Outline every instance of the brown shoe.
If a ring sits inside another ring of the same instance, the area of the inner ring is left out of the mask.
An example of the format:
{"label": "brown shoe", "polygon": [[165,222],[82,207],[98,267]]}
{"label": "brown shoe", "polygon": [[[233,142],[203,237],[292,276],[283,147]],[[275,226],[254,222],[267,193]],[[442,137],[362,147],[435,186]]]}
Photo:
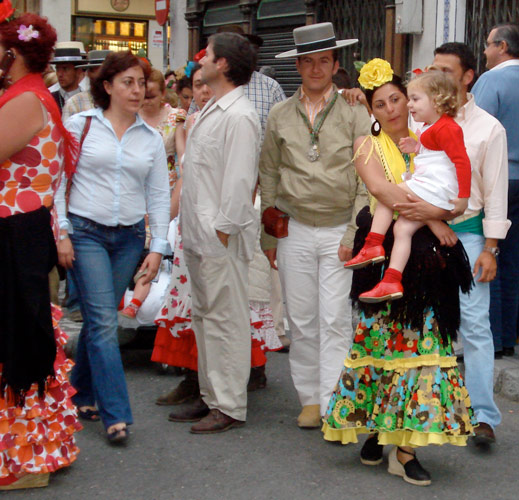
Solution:
{"label": "brown shoe", "polygon": [[170,413],[168,417],[168,421],[179,422],[196,422],[206,417],[209,413],[209,408],[202,399],[203,398],[199,397],[193,403],[185,405],[177,410]]}
{"label": "brown shoe", "polygon": [[176,405],[191,402],[200,397],[200,392],[198,380],[195,371],[195,377],[187,375],[180,383],[179,385],[170,392],[159,397],[156,401],[156,405]]}
{"label": "brown shoe", "polygon": [[265,366],[258,367],[253,367],[251,368],[249,381],[247,387],[247,391],[250,392],[256,391],[256,390],[265,388],[267,384],[267,380],[265,372]]}
{"label": "brown shoe", "polygon": [[297,420],[299,427],[304,428],[316,428],[321,427],[322,423],[320,412],[320,405],[307,405],[303,406],[302,410]]}
{"label": "brown shoe", "polygon": [[488,423],[480,422],[478,426],[474,428],[474,435],[473,439],[476,446],[486,445],[490,445],[496,443],[496,438],[494,432],[492,428]]}
{"label": "brown shoe", "polygon": [[199,422],[191,427],[190,432],[196,434],[209,434],[225,432],[233,427],[243,426],[246,422],[237,420],[231,417],[226,415],[217,409],[211,409],[208,415]]}

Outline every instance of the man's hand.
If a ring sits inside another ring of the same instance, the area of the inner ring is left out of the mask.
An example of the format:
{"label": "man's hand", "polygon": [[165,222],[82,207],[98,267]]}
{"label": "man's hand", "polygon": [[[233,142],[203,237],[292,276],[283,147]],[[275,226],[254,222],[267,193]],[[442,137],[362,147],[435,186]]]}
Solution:
{"label": "man's hand", "polygon": [[435,220],[433,221],[428,221],[427,224],[430,229],[433,233],[439,240],[441,245],[450,247],[454,246],[458,242],[458,238],[455,232],[446,224],[440,221]]}
{"label": "man's hand", "polygon": [[491,253],[486,251],[482,251],[475,263],[473,271],[473,277],[475,278],[481,270],[481,277],[476,281],[484,283],[492,281],[495,278],[497,270],[497,264],[495,256]]}
{"label": "man's hand", "polygon": [[438,208],[425,201],[410,194],[407,194],[407,199],[410,201],[406,203],[395,203],[392,208],[408,219],[414,221],[419,221],[425,223],[430,220],[444,218],[448,220],[454,217],[450,211]]}
{"label": "man's hand", "polygon": [[466,210],[468,206],[468,198],[455,198],[449,201],[454,204],[454,208],[451,211],[451,215],[452,213],[453,217],[457,217],[463,214]]}
{"label": "man's hand", "polygon": [[224,247],[228,248],[228,244],[229,234],[221,232],[222,231],[216,230],[216,234],[218,238]]}
{"label": "man's hand", "polygon": [[58,242],[57,246],[58,254],[58,261],[61,266],[66,269],[69,269],[73,267],[73,261],[75,260],[73,247],[70,239],[68,237]]}
{"label": "man's hand", "polygon": [[369,106],[367,102],[365,94],[358,88],[352,88],[350,89],[343,89],[340,92],[348,104],[352,106],[356,105],[358,103],[362,104],[369,110]]}
{"label": "man's hand", "polygon": [[278,269],[276,264],[277,252],[277,248],[273,248],[271,249],[264,250],[264,253],[269,261],[271,268],[275,269],[276,270]]}
{"label": "man's hand", "polygon": [[149,283],[154,279],[158,272],[160,265],[162,257],[161,253],[154,252],[150,252],[146,257],[143,262],[138,272],[146,271],[146,274],[142,276],[141,280],[141,284],[145,285]]}
{"label": "man's hand", "polygon": [[341,244],[339,247],[338,252],[339,261],[344,262],[349,260],[353,258],[352,254],[352,249],[346,246]]}

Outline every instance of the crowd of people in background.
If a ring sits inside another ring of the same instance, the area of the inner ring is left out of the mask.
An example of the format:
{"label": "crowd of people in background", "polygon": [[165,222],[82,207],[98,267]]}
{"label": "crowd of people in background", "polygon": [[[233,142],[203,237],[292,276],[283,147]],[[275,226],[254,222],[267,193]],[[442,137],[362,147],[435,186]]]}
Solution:
{"label": "crowd of people in background", "polygon": [[[157,394],[156,404],[172,406],[169,422],[191,422],[191,434],[214,434],[246,424],[248,392],[267,387],[267,351],[289,352],[290,372],[301,407],[297,426],[322,429],[324,439],[347,444],[366,434],[359,461],[371,467],[383,463],[385,445],[394,445],[388,457],[388,472],[420,487],[431,484],[431,474],[419,463],[415,449],[431,444],[492,445],[501,416],[493,397],[493,360],[516,353],[519,313],[519,265],[515,257],[519,232],[519,139],[515,124],[519,116],[519,26],[512,24],[497,25],[489,32],[485,52],[489,71],[477,78],[475,54],[462,42],[445,43],[434,51],[422,74],[406,83],[384,59],[371,59],[359,71],[358,84],[340,64],[340,49],[357,44],[357,39],[338,40],[330,22],[294,29],[294,48],[275,57],[294,61],[303,83],[288,100],[269,67],[257,69],[257,56],[263,41],[234,25],[219,28],[193,62],[165,74],[132,52],[86,51],[80,42],[56,42],[56,32],[46,19],[27,12],[17,17],[7,0],[0,11],[0,251],[3,263],[0,282],[0,490],[46,486],[51,473],[74,462],[79,451],[74,436],[83,423],[101,422],[110,445],[126,444],[133,418],[118,341],[118,324],[150,318],[158,328],[151,360],[180,369],[184,379],[167,394]],[[82,323],[73,363],[65,354],[66,334],[59,328],[59,277],[66,281],[65,305],[71,318]]]}

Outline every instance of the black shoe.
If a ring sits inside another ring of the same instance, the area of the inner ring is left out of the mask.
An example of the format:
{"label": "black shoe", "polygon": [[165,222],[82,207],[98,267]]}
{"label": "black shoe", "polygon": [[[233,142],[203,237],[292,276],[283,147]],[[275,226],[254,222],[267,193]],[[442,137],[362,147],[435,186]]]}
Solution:
{"label": "black shoe", "polygon": [[503,348],[502,352],[503,356],[510,357],[514,356],[515,352],[515,351],[514,347],[503,347]]}
{"label": "black shoe", "polygon": [[499,351],[495,351],[494,355],[494,359],[497,360],[502,359],[503,357],[503,351],[501,350]]}
{"label": "black shoe", "polygon": [[377,435],[375,435],[367,438],[361,450],[360,455],[360,459],[361,463],[365,465],[374,466],[382,463],[383,459],[383,445],[378,444],[378,439]]}
{"label": "black shoe", "polygon": [[[431,476],[421,465],[414,454],[406,451],[399,447],[394,447],[389,455],[388,473],[402,477],[408,483],[419,486],[427,486],[431,484]],[[397,453],[397,449],[402,453],[414,456],[414,458],[409,461],[404,465],[398,460]]]}
{"label": "black shoe", "polygon": [[178,422],[196,422],[207,416],[209,413],[209,408],[202,399],[201,396],[192,403],[184,405],[177,410],[174,411],[169,414],[168,419],[169,421]]}

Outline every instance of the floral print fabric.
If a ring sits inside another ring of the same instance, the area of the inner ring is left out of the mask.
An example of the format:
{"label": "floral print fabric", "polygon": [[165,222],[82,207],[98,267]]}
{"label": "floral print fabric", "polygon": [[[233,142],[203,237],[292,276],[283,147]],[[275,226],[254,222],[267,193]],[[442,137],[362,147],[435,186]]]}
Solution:
{"label": "floral print fabric", "polygon": [[327,440],[337,440],[343,443],[357,442],[357,434],[379,432],[379,444],[390,444],[416,446],[448,443],[464,446],[476,423],[467,390],[460,375],[450,341],[446,346],[441,338],[432,311],[427,312],[422,334],[390,319],[390,306],[373,317],[367,318],[362,314],[355,335],[354,342],[337,385],[332,395],[324,420],[323,431]]}
{"label": "floral print fabric", "polygon": [[83,428],[77,419],[76,408],[70,399],[76,392],[68,381],[68,375],[74,363],[66,358],[63,348],[67,338],[57,324],[62,314],[57,306],[51,305],[57,350],[57,354],[54,366],[56,377],[49,380],[43,399],[39,398],[36,384],[28,391],[23,406],[16,406],[0,396],[0,479],[8,480],[14,475],[25,473],[49,473],[69,465],[76,459],[79,452],[75,442],[74,433]]}

